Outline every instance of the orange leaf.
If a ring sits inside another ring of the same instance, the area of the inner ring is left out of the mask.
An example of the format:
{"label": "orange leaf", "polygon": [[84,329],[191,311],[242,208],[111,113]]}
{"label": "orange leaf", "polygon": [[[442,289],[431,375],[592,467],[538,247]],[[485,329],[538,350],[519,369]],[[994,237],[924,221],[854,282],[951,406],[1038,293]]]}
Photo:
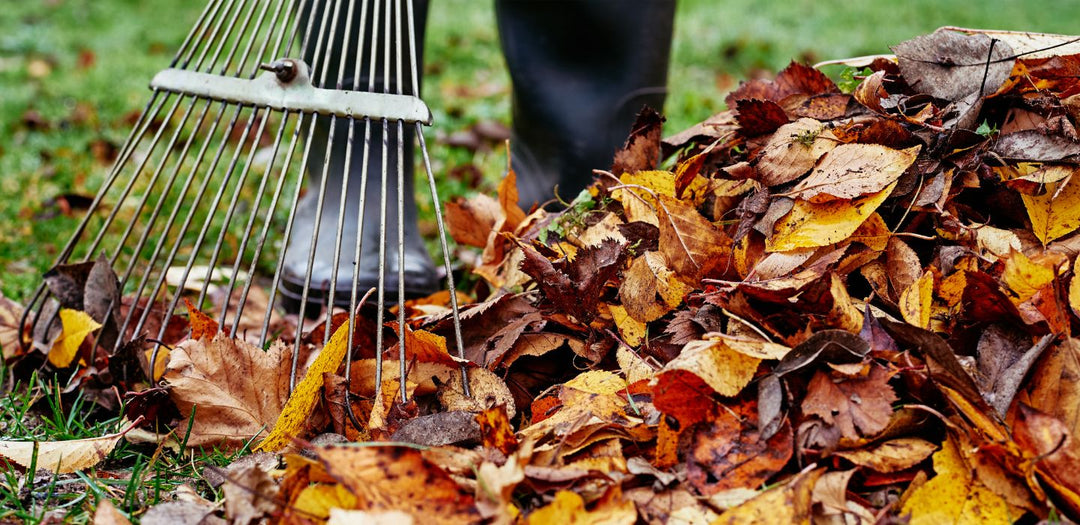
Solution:
{"label": "orange leaf", "polygon": [[500,405],[488,409],[477,415],[476,419],[480,426],[483,447],[496,449],[507,455],[511,454],[518,446],[518,442],[504,407]]}
{"label": "orange leaf", "polygon": [[189,316],[189,322],[191,329],[191,339],[199,340],[205,337],[212,338],[218,333],[219,329],[218,323],[209,316],[198,309],[186,298],[184,299]]}

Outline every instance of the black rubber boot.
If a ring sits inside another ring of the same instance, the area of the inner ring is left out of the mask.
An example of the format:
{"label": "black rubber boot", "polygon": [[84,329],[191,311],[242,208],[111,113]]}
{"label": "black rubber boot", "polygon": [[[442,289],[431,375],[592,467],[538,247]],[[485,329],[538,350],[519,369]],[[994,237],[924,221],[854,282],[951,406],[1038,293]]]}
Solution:
{"label": "black rubber boot", "polygon": [[556,185],[561,198],[570,201],[593,180],[592,170],[610,168],[614,154],[624,142],[643,104],[661,112],[665,96],[676,0],[496,0],[496,13],[501,43],[513,84],[513,130],[511,142],[512,165],[516,173],[520,204],[525,207],[552,200]]}
{"label": "black rubber boot", "polygon": [[[331,128],[331,117],[318,117],[308,161],[306,191],[298,204],[292,233],[284,257],[281,292],[285,309],[295,312],[299,310],[316,222],[319,227],[312,265],[306,315],[318,315],[322,304],[327,304],[334,264],[338,220],[342,192],[347,193],[333,304],[349,307],[354,267],[358,273],[358,297],[378,284],[383,133],[383,125],[378,122],[371,124],[371,139],[368,145],[367,178],[361,257],[358,263],[354,260],[364,158],[365,122],[356,120],[351,157],[346,167],[346,155],[349,133],[349,119],[335,119],[322,212],[317,214],[320,185]],[[426,296],[440,288],[440,276],[419,234],[414,193],[414,133],[412,124],[406,124],[404,138],[404,210],[405,278],[403,286],[408,297]],[[357,28],[353,27],[348,46],[344,45],[344,24],[347,10],[340,9],[335,41],[329,46],[330,60],[326,62],[314,55],[317,37],[311,36],[303,56],[309,64],[317,63],[312,80],[319,87],[353,88],[353,74],[357,58]],[[398,202],[397,172],[398,124],[392,121],[387,128],[387,154],[385,241],[386,245],[385,299],[388,304],[396,303],[398,296]],[[356,86],[359,91],[368,91],[369,47],[364,47],[360,54],[362,76]],[[419,0],[415,4],[418,40],[422,43],[428,2]],[[382,76],[382,48],[377,50],[375,92],[387,92]],[[315,1],[312,35],[318,34],[325,2]],[[337,74],[341,51],[345,51],[345,74],[339,79]],[[405,65],[406,92],[412,91],[407,57]],[[354,22],[359,26],[361,0],[355,0]],[[327,80],[319,86],[320,70],[328,65]],[[365,40],[370,42],[372,29],[370,12]],[[418,56],[418,70],[422,71],[422,44]],[[306,28],[309,17],[306,13],[300,20]],[[391,82],[389,92],[397,92],[396,82]],[[347,188],[343,182],[346,171],[349,175]],[[379,45],[389,40],[382,34]],[[379,31],[383,28],[380,14]]]}

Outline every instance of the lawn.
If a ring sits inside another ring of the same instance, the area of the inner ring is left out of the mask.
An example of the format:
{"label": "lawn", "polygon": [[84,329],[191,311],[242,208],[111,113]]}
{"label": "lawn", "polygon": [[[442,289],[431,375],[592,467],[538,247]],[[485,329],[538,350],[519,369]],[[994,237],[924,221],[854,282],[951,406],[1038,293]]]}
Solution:
{"label": "lawn", "polygon": [[[18,302],[27,300],[42,272],[50,267],[85,205],[107,173],[113,156],[148,97],[147,82],[170,58],[202,7],[198,3],[156,0],[14,0],[0,8],[0,197],[0,293]],[[769,74],[792,60],[811,62],[831,58],[888,52],[888,46],[943,25],[1070,33],[1075,31],[1072,2],[944,1],[923,0],[890,3],[828,0],[762,1],[683,0],[679,3],[665,133],[675,133],[723,109],[723,96],[743,79]],[[436,115],[431,137],[441,139],[484,120],[509,124],[509,81],[500,54],[491,3],[477,0],[433,0],[428,36],[425,99]],[[111,498],[125,513],[147,508],[182,483],[192,483],[201,494],[213,491],[196,480],[205,465],[228,464],[233,456],[212,452],[192,458],[146,445],[122,444],[102,468],[127,473],[118,479],[97,478],[91,473],[54,482],[46,479],[27,485],[14,468],[0,469],[0,519],[42,520],[45,516],[82,522],[100,499]],[[58,440],[97,436],[120,429],[120,415],[91,410],[92,403],[78,394],[64,393],[64,378],[40,376],[14,378],[7,368],[1,369],[6,392],[0,399],[0,428],[4,439]],[[434,166],[446,197],[474,191],[492,191],[507,161],[500,147],[474,152],[429,139]],[[483,177],[477,185],[450,178],[446,174],[474,165]]]}

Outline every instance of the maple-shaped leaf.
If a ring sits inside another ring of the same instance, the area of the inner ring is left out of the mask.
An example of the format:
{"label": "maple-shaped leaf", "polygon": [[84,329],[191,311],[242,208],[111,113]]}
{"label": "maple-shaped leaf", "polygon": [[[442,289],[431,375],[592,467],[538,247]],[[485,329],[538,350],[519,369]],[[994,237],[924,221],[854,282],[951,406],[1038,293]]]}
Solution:
{"label": "maple-shaped leaf", "polygon": [[[164,377],[170,386],[170,395],[185,418],[192,416],[192,407],[197,406],[187,443],[190,447],[223,443],[232,446],[238,446],[273,427],[286,402],[291,361],[289,349],[282,343],[273,344],[267,351],[243,341],[219,334],[212,339],[187,340],[173,349]],[[181,427],[186,429],[189,421],[185,419]]]}
{"label": "maple-shaped leaf", "polygon": [[525,256],[520,269],[534,279],[545,298],[561,311],[571,314],[580,321],[587,323],[596,316],[596,306],[601,298],[603,289],[607,282],[616,276],[626,255],[626,251],[621,243],[611,239],[605,239],[600,244],[586,247],[578,251],[573,260],[568,262],[563,260],[553,263],[530,246],[521,245]]}
{"label": "maple-shaped leaf", "polygon": [[779,431],[766,440],[762,435],[757,420],[757,404],[752,401],[744,401],[719,411],[715,418],[694,427],[689,436],[689,449],[687,453],[687,481],[703,494],[709,495],[736,488],[756,488],[769,479],[784,467],[793,455],[794,449],[790,424],[784,424]]}
{"label": "maple-shaped leaf", "polygon": [[875,435],[886,427],[893,412],[891,404],[898,399],[893,389],[888,383],[890,375],[886,368],[873,364],[868,375],[861,377],[843,377],[838,380],[827,373],[819,370],[810,381],[802,406],[803,412],[817,416],[828,425],[838,427],[843,437],[852,440]]}
{"label": "maple-shaped leaf", "polygon": [[317,455],[329,474],[349,490],[356,499],[357,508],[372,511],[401,511],[410,515],[413,519],[435,524],[468,523],[479,521],[474,498],[468,491],[461,487],[442,469],[426,460],[418,450],[399,446],[379,447],[329,447],[317,450]]}

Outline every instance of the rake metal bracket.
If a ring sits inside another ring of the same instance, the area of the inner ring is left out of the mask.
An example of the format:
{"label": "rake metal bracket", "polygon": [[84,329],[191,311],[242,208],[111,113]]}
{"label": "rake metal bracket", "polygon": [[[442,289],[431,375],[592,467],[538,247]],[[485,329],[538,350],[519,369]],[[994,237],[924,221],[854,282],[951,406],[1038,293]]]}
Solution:
{"label": "rake metal bracket", "polygon": [[[382,119],[430,125],[432,120],[431,112],[425,103],[415,96],[317,88],[311,84],[307,66],[302,60],[284,59],[276,62],[278,69],[265,72],[252,79],[247,79],[173,68],[163,70],[156,74],[149,85],[152,89],[226,102],[267,107],[284,111],[298,111],[343,117]],[[291,69],[288,80],[282,81],[281,66]]]}

